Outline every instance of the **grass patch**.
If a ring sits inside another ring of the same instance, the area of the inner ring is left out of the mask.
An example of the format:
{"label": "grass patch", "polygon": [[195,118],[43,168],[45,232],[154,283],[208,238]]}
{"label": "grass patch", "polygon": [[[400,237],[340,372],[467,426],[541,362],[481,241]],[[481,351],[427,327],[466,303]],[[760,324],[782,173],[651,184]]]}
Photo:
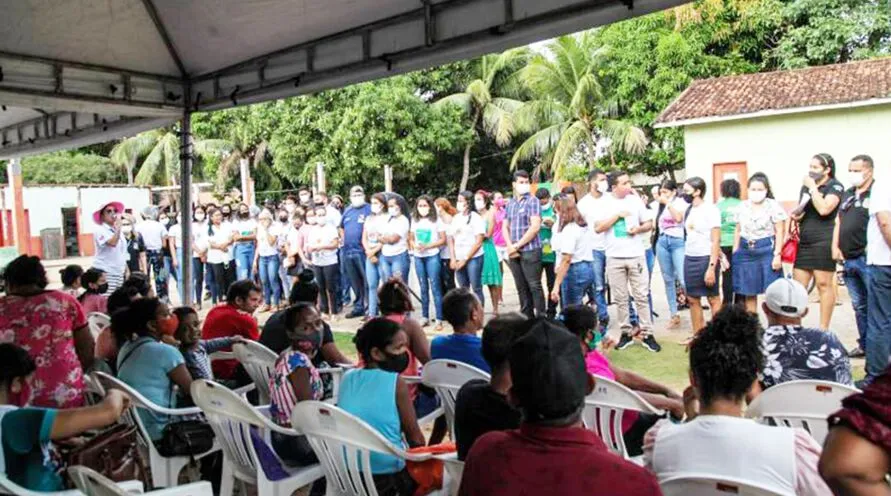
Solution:
{"label": "grass patch", "polygon": [[681,346],[670,340],[662,340],[663,349],[658,353],[653,353],[636,344],[624,350],[611,350],[608,357],[612,364],[635,372],[651,380],[671,387],[680,393],[689,385],[688,370],[689,359],[685,346]]}
{"label": "grass patch", "polygon": [[343,332],[333,332],[335,343],[340,351],[346,356],[354,360],[356,360],[358,356],[353,340],[354,334]]}

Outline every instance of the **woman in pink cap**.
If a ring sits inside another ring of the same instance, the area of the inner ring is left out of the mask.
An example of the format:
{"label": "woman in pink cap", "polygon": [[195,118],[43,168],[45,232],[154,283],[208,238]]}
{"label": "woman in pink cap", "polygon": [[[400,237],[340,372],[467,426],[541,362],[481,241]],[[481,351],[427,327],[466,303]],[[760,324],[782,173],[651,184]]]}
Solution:
{"label": "woman in pink cap", "polygon": [[93,268],[101,270],[105,273],[108,285],[106,296],[123,285],[128,255],[126,241],[122,238],[121,220],[124,213],[124,205],[119,202],[109,202],[93,213],[93,219],[97,226],[94,232],[95,256],[93,264]]}

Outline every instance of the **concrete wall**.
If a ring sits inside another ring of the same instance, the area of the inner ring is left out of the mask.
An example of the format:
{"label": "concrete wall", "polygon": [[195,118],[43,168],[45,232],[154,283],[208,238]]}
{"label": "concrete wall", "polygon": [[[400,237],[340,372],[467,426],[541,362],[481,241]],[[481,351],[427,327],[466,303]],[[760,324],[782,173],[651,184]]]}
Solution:
{"label": "concrete wall", "polygon": [[144,208],[150,205],[151,199],[150,190],[146,188],[112,187],[93,188],[80,188],[80,201],[81,209],[80,224],[81,234],[93,233],[96,226],[92,217],[94,212],[109,201],[118,201],[124,204],[125,208],[135,213],[141,212]]}
{"label": "concrete wall", "polygon": [[781,201],[797,201],[803,178],[807,173],[811,157],[818,153],[828,153],[835,158],[838,172],[837,177],[846,187],[851,186],[847,170],[849,159],[858,154],[870,154],[875,161],[877,178],[891,180],[891,105],[840,110],[802,113],[763,118],[756,118],[690,126],[685,128],[686,169],[687,177],[699,176],[706,180],[711,198],[714,163],[746,162],[749,175],[760,171],[767,174],[776,197]]}
{"label": "concrete wall", "polygon": [[40,236],[40,230],[51,228],[62,228],[62,208],[76,208],[78,204],[78,189],[74,186],[53,186],[51,187],[23,187],[24,206],[29,211],[30,237]]}

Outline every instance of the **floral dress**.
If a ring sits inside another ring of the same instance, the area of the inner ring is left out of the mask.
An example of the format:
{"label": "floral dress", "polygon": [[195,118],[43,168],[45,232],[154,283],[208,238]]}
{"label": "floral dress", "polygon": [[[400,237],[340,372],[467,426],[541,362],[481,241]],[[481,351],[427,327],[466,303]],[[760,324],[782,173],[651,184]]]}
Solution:
{"label": "floral dress", "polygon": [[310,384],[313,400],[322,400],[324,393],[324,386],[319,373],[312,363],[311,358],[302,352],[289,347],[282,352],[275,363],[273,373],[269,380],[270,398],[270,413],[273,420],[279,425],[290,426],[291,412],[298,401],[289,377],[294,370],[300,368],[308,368],[310,375]]}
{"label": "floral dress", "polygon": [[850,361],[843,345],[834,333],[817,329],[804,328],[800,326],[785,325],[768,327],[764,333],[764,352],[766,361],[761,382],[765,388],[795,380],[823,380],[853,386],[853,382]]}
{"label": "floral dress", "polygon": [[59,291],[45,291],[35,295],[25,296],[11,295],[0,298],[0,343],[14,343],[27,351],[36,364],[36,371],[32,382],[33,394],[31,405],[40,407],[61,409],[84,406],[84,384],[82,367],[75,350],[74,331],[88,325],[83,309],[74,297]]}

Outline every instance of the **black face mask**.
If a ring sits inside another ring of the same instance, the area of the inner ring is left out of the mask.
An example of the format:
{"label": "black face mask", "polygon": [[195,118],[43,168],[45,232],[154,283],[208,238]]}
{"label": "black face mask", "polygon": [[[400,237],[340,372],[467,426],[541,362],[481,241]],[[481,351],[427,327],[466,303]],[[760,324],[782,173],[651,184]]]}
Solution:
{"label": "black face mask", "polygon": [[693,195],[685,193],[684,192],[681,196],[681,198],[687,203],[691,205],[694,199]]}
{"label": "black face mask", "polygon": [[105,294],[108,290],[109,286],[108,282],[103,284],[99,285],[96,290],[97,294]]}
{"label": "black face mask", "polygon": [[239,215],[238,213],[239,218],[245,220],[249,218],[250,214],[249,212],[239,212]]}
{"label": "black face mask", "polygon": [[409,355],[407,351],[401,354],[394,355],[384,352],[387,358],[383,361],[379,362],[379,367],[383,370],[396,373],[402,373],[409,366]]}
{"label": "black face mask", "polygon": [[230,217],[231,213],[232,212],[222,211],[221,212],[224,218],[226,218]]}
{"label": "black face mask", "polygon": [[322,336],[320,332],[315,332],[311,335],[295,335],[292,339],[293,346],[301,352],[311,357],[313,357],[321,346]]}
{"label": "black face mask", "polygon": [[280,222],[287,222],[288,217],[286,216],[288,215],[282,215],[284,216],[279,216],[278,218]]}

